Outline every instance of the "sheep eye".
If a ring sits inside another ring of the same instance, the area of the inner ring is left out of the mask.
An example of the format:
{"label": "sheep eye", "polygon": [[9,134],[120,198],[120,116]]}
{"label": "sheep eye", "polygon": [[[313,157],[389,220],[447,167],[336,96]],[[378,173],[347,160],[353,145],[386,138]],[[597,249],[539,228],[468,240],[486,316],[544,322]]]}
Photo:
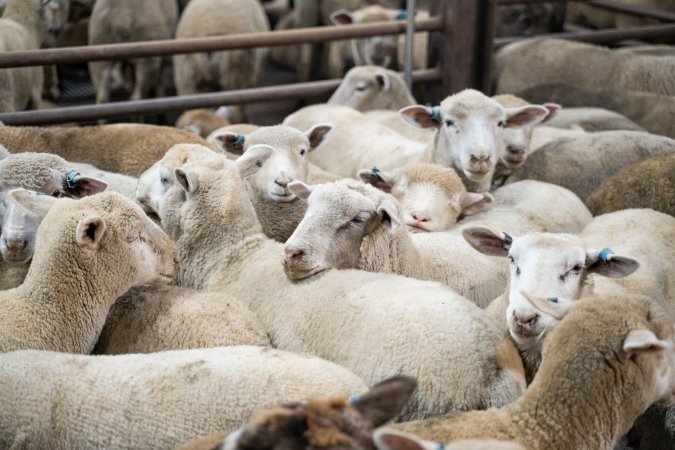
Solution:
{"label": "sheep eye", "polygon": [[365,91],[366,87],[361,85],[360,86],[356,86],[355,89],[357,92],[361,92]]}
{"label": "sheep eye", "polygon": [[445,126],[450,127],[455,125],[454,121],[450,120],[446,120],[445,122]]}
{"label": "sheep eye", "polygon": [[62,194],[60,191],[57,190],[55,191],[51,194],[52,197],[59,198],[63,195]]}
{"label": "sheep eye", "polygon": [[572,268],[572,272],[577,273],[581,272],[583,270],[584,266],[581,264],[577,264]]}
{"label": "sheep eye", "polygon": [[516,275],[520,275],[521,271],[519,267],[516,267]]}
{"label": "sheep eye", "polygon": [[161,177],[160,180],[162,184],[164,184],[168,183],[168,178],[165,177]]}
{"label": "sheep eye", "polygon": [[140,239],[141,235],[140,233],[137,233],[133,235],[128,237],[127,240],[128,242],[132,242],[136,241]]}
{"label": "sheep eye", "polygon": [[301,149],[300,151],[300,155],[303,156],[305,155],[306,151],[305,149]]}
{"label": "sheep eye", "polygon": [[511,263],[514,263],[515,262],[513,257],[510,255],[508,255],[508,257]]}
{"label": "sheep eye", "polygon": [[503,128],[504,126],[505,128],[506,122],[504,121],[500,121],[498,124],[498,126]]}
{"label": "sheep eye", "polygon": [[349,222],[355,224],[360,224],[364,222],[365,221],[362,217],[358,216],[356,216]]}

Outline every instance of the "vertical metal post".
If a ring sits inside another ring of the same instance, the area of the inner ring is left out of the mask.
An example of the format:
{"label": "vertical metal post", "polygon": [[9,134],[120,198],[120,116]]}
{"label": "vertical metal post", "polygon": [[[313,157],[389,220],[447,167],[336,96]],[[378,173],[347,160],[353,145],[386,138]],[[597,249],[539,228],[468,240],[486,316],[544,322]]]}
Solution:
{"label": "vertical metal post", "polygon": [[409,92],[412,92],[412,82],[413,60],[414,38],[414,22],[416,6],[416,0],[407,0],[406,19],[407,19],[405,44],[404,67],[405,81]]}

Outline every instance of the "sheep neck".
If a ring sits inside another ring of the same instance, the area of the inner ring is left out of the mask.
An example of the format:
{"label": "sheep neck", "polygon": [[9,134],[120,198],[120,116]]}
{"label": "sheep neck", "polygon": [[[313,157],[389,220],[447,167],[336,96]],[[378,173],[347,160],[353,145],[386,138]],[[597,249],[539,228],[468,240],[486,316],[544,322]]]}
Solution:
{"label": "sheep neck", "polygon": [[36,7],[39,8],[37,2],[29,0],[25,0],[23,1],[17,1],[8,3],[2,18],[11,20],[23,26],[28,30],[30,34],[35,36],[36,42],[34,46],[37,48],[42,42],[48,31],[43,26],[44,20],[39,19],[40,13],[36,11]]}
{"label": "sheep neck", "polygon": [[365,236],[361,243],[358,269],[374,272],[391,273],[413,277],[419,277],[423,274],[425,261],[420,251],[415,245],[405,225],[400,225],[392,234],[387,225],[380,225],[371,233]]}

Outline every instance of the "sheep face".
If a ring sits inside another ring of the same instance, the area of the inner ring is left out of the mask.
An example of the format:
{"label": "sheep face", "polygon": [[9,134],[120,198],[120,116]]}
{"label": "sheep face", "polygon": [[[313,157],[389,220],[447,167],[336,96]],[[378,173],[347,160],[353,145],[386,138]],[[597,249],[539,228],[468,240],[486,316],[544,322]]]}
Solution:
{"label": "sheep face", "polygon": [[387,100],[378,100],[390,92],[391,85],[390,74],[383,69],[370,66],[358,66],[349,71],[338,88],[327,102],[331,104],[339,104],[351,107],[359,111],[364,111],[368,109],[375,109],[381,104],[386,104]]}
{"label": "sheep face", "polygon": [[330,268],[344,269],[358,267],[362,240],[382,225],[393,231],[399,223],[397,207],[393,198],[367,185],[350,180],[346,180],[328,184],[310,186],[295,182],[290,187],[299,197],[308,199],[308,208],[304,217],[285,245],[283,264],[286,275],[292,279],[301,279]]}
{"label": "sheep face", "polygon": [[42,14],[47,24],[49,34],[56,37],[62,30],[68,18],[69,12],[69,0],[48,0],[42,7]]}
{"label": "sheep face", "polygon": [[419,105],[403,108],[400,113],[405,121],[420,128],[436,128],[433,147],[427,162],[454,168],[472,182],[483,183],[491,180],[503,145],[503,129],[508,128],[517,128],[538,123],[547,115],[548,111],[543,106],[531,105],[515,108],[504,108],[496,101],[475,90],[466,90],[445,99],[438,108],[430,108]]}
{"label": "sheep face", "polygon": [[[510,169],[516,169],[520,167],[524,164],[527,157],[534,126],[532,124],[518,128],[505,128],[503,131],[503,145],[500,152],[499,158],[500,162]],[[553,118],[561,107],[559,105],[551,103],[541,105],[549,111],[546,115],[538,124],[545,123]]]}
{"label": "sheep face", "polygon": [[[473,247],[485,254],[496,256],[507,256],[510,260],[509,304],[506,318],[511,335],[517,343],[524,347],[539,348],[542,337],[557,324],[562,313],[570,304],[583,296],[583,291],[589,273],[612,277],[625,277],[637,269],[638,263],[632,259],[597,250],[585,248],[582,240],[577,236],[564,234],[542,233],[535,233],[515,238],[503,233],[498,233],[482,227],[466,228],[463,232],[465,238]],[[532,298],[546,299],[551,304],[548,309],[549,313],[542,313],[533,303]]]}
{"label": "sheep face", "polygon": [[0,200],[3,204],[2,211],[2,231],[0,235],[0,252],[4,261],[11,266],[22,266],[28,263],[32,257],[34,253],[37,230],[44,216],[37,216],[30,213],[25,209],[18,205],[8,196],[8,192],[3,191]]}
{"label": "sheep face", "polygon": [[[398,38],[395,36],[375,36],[368,38],[353,40],[352,47],[353,57],[357,65],[374,65],[384,67],[396,67],[398,64],[397,54]],[[377,5],[373,5],[351,12],[343,10],[337,11],[331,15],[331,19],[335,24],[340,25],[395,20],[398,16],[399,12],[396,10],[383,8]]]}

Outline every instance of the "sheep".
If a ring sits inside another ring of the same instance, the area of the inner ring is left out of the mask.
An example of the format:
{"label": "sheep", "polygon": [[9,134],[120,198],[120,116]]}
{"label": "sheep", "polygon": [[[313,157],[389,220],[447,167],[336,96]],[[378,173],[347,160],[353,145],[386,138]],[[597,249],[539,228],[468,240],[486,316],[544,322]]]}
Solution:
{"label": "sheep", "polygon": [[[48,35],[42,43],[42,47],[57,47],[59,42],[58,38],[62,31],[66,26],[70,12],[70,0],[48,0],[48,7],[43,9],[44,13],[44,17],[47,22]],[[58,74],[56,65],[52,65],[44,68],[44,82],[43,91],[53,99],[57,99],[60,95]],[[43,109],[41,104],[39,109]]]}
{"label": "sheep", "polygon": [[245,424],[255,411],[282,403],[303,401],[309,398],[327,398],[335,396],[350,396],[366,390],[364,382],[344,368],[310,355],[301,355],[264,347],[239,346],[215,348],[169,351],[157,353],[106,356],[77,355],[40,351],[21,351],[0,355],[0,391],[4,406],[0,410],[0,446],[4,448],[40,448],[69,449],[73,448],[160,449],[172,448],[198,436],[236,428]]}
{"label": "sheep", "polygon": [[653,155],[671,153],[675,151],[675,140],[666,137],[639,132],[623,131],[606,131],[575,138],[563,139],[551,142],[532,154],[521,168],[506,179],[506,184],[526,179],[540,180],[560,185],[570,190],[582,198],[586,198],[607,178],[627,165]]}
{"label": "sheep", "polygon": [[364,112],[364,118],[369,121],[373,121],[385,126],[397,132],[403,136],[414,141],[429,143],[433,141],[434,134],[434,130],[425,128],[423,129],[406,126],[400,115],[397,111],[383,110],[373,110]]}
{"label": "sheep", "polygon": [[566,128],[572,128],[576,125],[587,131],[591,132],[617,130],[640,131],[646,131],[645,129],[623,115],[613,111],[603,108],[592,108],[588,107],[570,108],[567,107],[560,110],[554,117],[547,121],[547,125],[551,127]]}
{"label": "sheep", "polygon": [[390,420],[399,413],[410,397],[417,383],[411,377],[394,377],[376,384],[368,392],[353,397],[348,403],[346,398],[334,398],[326,400],[311,399],[306,403],[283,405],[259,412],[253,416],[248,425],[229,433],[221,433],[187,443],[176,450],[206,450],[223,449],[242,450],[247,448],[272,449],[282,442],[286,450],[302,450],[315,447],[330,450],[346,449],[363,450],[372,448],[372,433],[374,428]]}
{"label": "sheep", "polygon": [[[0,49],[4,52],[37,50],[47,38],[49,29],[47,18],[52,3],[48,0],[8,0],[0,22]],[[44,75],[42,67],[25,67],[0,70],[0,112],[10,112],[28,109],[38,109],[41,99]]]}
{"label": "sheep", "polygon": [[271,346],[269,339],[259,322],[252,312],[235,299],[216,293],[211,293],[172,286],[143,286],[133,288],[117,300],[108,313],[105,325],[93,350],[95,354],[150,353],[159,351],[239,345]]}
{"label": "sheep", "polygon": [[77,161],[91,164],[103,170],[115,172],[130,176],[137,177],[163,156],[167,149],[177,143],[195,143],[207,146],[217,151],[219,147],[206,141],[200,137],[190,133],[170,127],[136,124],[113,124],[92,127],[64,129],[57,127],[53,128],[31,127],[16,127],[6,126],[0,127],[0,143],[16,152],[31,152],[54,153],[69,161]]}
{"label": "sheep", "polygon": [[641,91],[664,95],[675,95],[675,81],[672,76],[675,66],[673,59],[648,56],[616,53],[609,49],[585,43],[554,39],[529,39],[508,45],[497,52],[495,59],[497,82],[497,93],[517,93],[537,85],[558,83],[590,90],[611,86],[615,89],[630,91]]}
{"label": "sheep", "polygon": [[[658,21],[631,14],[625,14],[615,11],[596,8],[590,5],[571,3],[567,9],[567,21],[571,23],[593,28],[623,28],[648,25],[658,23]],[[675,13],[675,6],[672,2],[657,0],[621,0],[621,4],[629,6],[635,6],[649,9],[660,10]]]}
{"label": "sheep", "polygon": [[375,431],[373,434],[373,439],[376,450],[435,450],[439,449],[448,450],[526,450],[524,447],[512,441],[497,440],[491,439],[465,439],[455,440],[447,445],[423,440],[413,435],[385,427]]}
{"label": "sheep", "polygon": [[566,234],[532,233],[513,235],[499,233],[485,227],[464,228],[463,233],[468,242],[481,253],[493,256],[507,256],[512,260],[509,286],[504,295],[491,304],[492,315],[501,317],[524,357],[529,377],[537,370],[540,354],[540,338],[555,322],[554,317],[538,314],[526,297],[530,295],[551,299],[557,304],[564,305],[583,297],[629,292],[643,294],[659,300],[669,313],[675,318],[675,282],[672,278],[672,268],[675,263],[675,218],[651,210],[645,209],[620,211],[595,217],[579,235]]}
{"label": "sheep", "polygon": [[126,197],[135,200],[135,193],[138,180],[137,178],[117,173],[102,170],[90,164],[84,163],[73,162],[69,164],[72,169],[78,172],[86,174],[88,177],[92,177],[104,182],[107,186],[108,190],[121,193]]}
{"label": "sheep", "polygon": [[428,145],[421,159],[422,162],[429,162],[455,168],[470,192],[487,192],[490,188],[495,169],[503,144],[503,129],[531,126],[545,119],[550,111],[542,106],[529,104],[517,107],[504,107],[496,101],[475,90],[467,89],[445,99],[439,107],[433,108],[417,105],[404,108],[400,112],[403,118],[411,124],[420,128],[436,128],[433,144]]}
{"label": "sheep", "polygon": [[490,207],[494,197],[487,193],[469,193],[458,176],[453,169],[431,164],[415,164],[400,168],[390,172],[377,169],[363,170],[359,171],[358,175],[361,180],[391,194],[399,203],[404,223],[410,232],[430,232],[447,230],[455,224],[461,215],[471,215]]}
{"label": "sheep", "polygon": [[144,214],[138,206],[116,193],[103,193],[77,201],[34,195],[30,191],[20,190],[10,194],[15,201],[38,215],[49,209],[38,232],[36,248],[30,268],[23,285],[0,294],[0,311],[3,327],[0,331],[0,351],[5,352],[22,349],[35,349],[82,353],[90,353],[103,326],[107,312],[116,299],[134,285],[171,280],[177,273],[176,248],[167,235]]}
{"label": "sheep", "polygon": [[212,132],[224,127],[231,125],[226,114],[226,109],[222,107],[214,111],[207,109],[194,109],[183,112],[176,121],[175,126],[177,128],[192,132],[206,139]]}
{"label": "sheep", "polygon": [[[205,92],[247,88],[257,86],[266,49],[261,48],[224,51],[208,53],[197,53],[174,56],[174,75],[178,95],[187,95]],[[263,9],[257,0],[192,0],[182,13],[176,32],[176,38],[180,39],[268,31],[269,25]],[[240,105],[232,108],[231,119],[237,121],[244,121],[244,111]]]}
{"label": "sheep", "polygon": [[[518,400],[504,407],[487,411],[473,411],[455,415],[395,425],[393,427],[428,440],[448,442],[460,439],[496,439],[514,441],[529,449],[590,449],[609,450],[629,430],[635,419],[653,403],[659,401],[672,405],[675,398],[675,356],[673,341],[673,323],[655,303],[643,296],[608,296],[584,299],[578,302],[546,339],[542,365],[533,382]],[[374,436],[375,441],[381,441],[387,431],[382,430]],[[403,448],[425,448],[418,445]]]}
{"label": "sheep", "polygon": [[[142,12],[138,10],[138,2],[134,0],[99,0],[95,2],[89,23],[88,37],[90,45],[113,44],[134,41],[143,41],[171,39],[174,35],[178,18],[178,8],[176,0],[153,0],[144,2]],[[130,100],[138,100],[160,93],[161,85],[162,57],[151,57],[149,58],[138,58],[125,62],[133,67],[133,88]],[[110,83],[113,66],[121,63],[116,61],[98,61],[89,63],[89,70],[96,94],[96,103],[108,103],[110,96]]]}
{"label": "sheep", "polygon": [[[173,186],[166,191],[158,212],[162,226],[177,242],[182,258],[179,285],[210,290],[237,297],[258,316],[276,347],[293,351],[308,351],[351,369],[368,383],[397,374],[415,375],[421,384],[412,401],[402,414],[403,418],[424,417],[446,411],[484,407],[509,402],[519,395],[524,383],[521,363],[511,343],[497,330],[494,322],[472,303],[440,284],[391,275],[349,270],[330,270],[298,282],[292,282],[284,274],[279,260],[283,245],[263,237],[243,179],[259,168],[274,151],[264,146],[256,146],[248,149],[236,163],[216,154],[209,160],[188,161],[174,170]],[[410,317],[424,317],[423,324],[411,321]],[[450,384],[438,383],[441,378],[454,380]],[[175,157],[170,149],[164,160]],[[461,365],[449,363],[458,359],[464,361]],[[394,354],[390,350],[393,345],[398,349]],[[158,176],[151,170],[147,176]]]}
{"label": "sheep", "polygon": [[611,87],[592,89],[583,89],[579,86],[570,86],[559,84],[546,84],[527,89],[517,94],[533,102],[542,101],[552,101],[569,106],[585,107],[590,106],[605,108],[615,111],[627,117],[649,132],[675,138],[675,123],[670,118],[675,108],[675,97],[634,91],[628,91]]}
{"label": "sheep", "polygon": [[[385,68],[402,69],[403,65],[405,42],[405,35],[377,36],[350,40],[351,58],[356,66],[367,65],[381,66]],[[339,25],[357,24],[386,21],[401,20],[406,18],[405,10],[385,8],[378,5],[373,5],[357,9],[351,12],[346,10],[339,10],[332,13],[330,17],[334,24]],[[428,34],[424,32],[419,32],[414,34],[413,47],[413,68],[422,69],[427,67]],[[330,57],[331,69],[331,73],[336,76],[342,76],[347,61],[339,55]],[[417,10],[415,19],[428,19],[430,14],[426,11]],[[342,53],[340,46],[341,42],[333,43],[333,50]]]}
{"label": "sheep", "polygon": [[[529,155],[539,150],[550,143],[565,138],[570,138],[574,139],[588,136],[590,133],[577,125],[573,125],[572,128],[558,128],[551,126],[538,126],[534,127],[529,143],[529,147],[527,151]],[[509,175],[514,172],[511,171],[507,174]]]}
{"label": "sheep", "polygon": [[649,208],[675,216],[675,152],[663,155],[653,156],[626,166],[604,181],[584,201],[594,215],[603,214],[627,208]]}
{"label": "sheep", "polygon": [[396,72],[378,66],[362,65],[349,70],[339,86],[329,99],[327,104],[336,104],[348,106],[362,112],[381,109],[386,110],[397,110],[417,103],[409,91],[401,75]]}

